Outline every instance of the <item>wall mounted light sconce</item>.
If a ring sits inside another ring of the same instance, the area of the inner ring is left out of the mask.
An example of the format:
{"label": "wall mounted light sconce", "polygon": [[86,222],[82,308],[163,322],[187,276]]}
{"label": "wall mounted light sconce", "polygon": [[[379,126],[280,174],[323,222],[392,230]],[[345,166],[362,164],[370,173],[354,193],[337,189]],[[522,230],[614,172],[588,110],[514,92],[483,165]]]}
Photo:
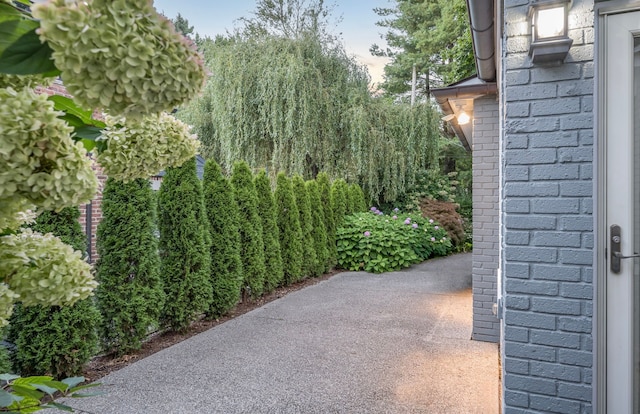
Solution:
{"label": "wall mounted light sconce", "polygon": [[568,36],[568,12],[571,6],[571,0],[539,0],[532,3],[529,8],[529,19],[531,26],[531,42],[529,50],[529,55],[534,63],[562,63],[566,57],[573,42]]}
{"label": "wall mounted light sconce", "polygon": [[470,121],[470,117],[463,109],[457,116],[457,120],[459,125],[465,125],[469,123]]}

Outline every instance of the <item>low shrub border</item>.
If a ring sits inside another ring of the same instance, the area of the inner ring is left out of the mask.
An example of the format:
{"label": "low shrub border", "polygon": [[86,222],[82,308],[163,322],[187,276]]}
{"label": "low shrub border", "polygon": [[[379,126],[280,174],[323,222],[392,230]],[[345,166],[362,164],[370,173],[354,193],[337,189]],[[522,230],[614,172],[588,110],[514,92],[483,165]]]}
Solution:
{"label": "low shrub border", "polygon": [[364,213],[358,213],[346,217],[336,233],[338,258],[338,266],[344,269],[356,271],[361,270],[374,273],[378,273],[397,270],[405,268],[434,256],[443,256],[449,254],[452,250],[452,245],[446,231],[431,219],[411,214],[402,214],[396,209],[392,215],[386,215],[373,206],[370,212]]}

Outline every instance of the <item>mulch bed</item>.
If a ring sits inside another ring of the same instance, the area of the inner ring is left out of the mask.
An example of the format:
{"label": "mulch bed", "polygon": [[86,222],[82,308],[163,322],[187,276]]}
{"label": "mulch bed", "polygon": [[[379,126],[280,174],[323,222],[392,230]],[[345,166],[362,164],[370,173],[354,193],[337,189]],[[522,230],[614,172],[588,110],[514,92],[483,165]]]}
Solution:
{"label": "mulch bed", "polygon": [[84,369],[83,374],[87,382],[93,382],[111,373],[127,366],[137,361],[212,328],[229,320],[253,310],[293,292],[318,283],[342,272],[342,270],[334,270],[317,278],[309,278],[291,285],[278,288],[272,292],[254,300],[248,299],[244,300],[222,318],[210,320],[202,319],[194,322],[186,332],[179,333],[175,332],[165,332],[153,335],[145,342],[139,351],[121,356],[109,355],[104,355],[93,358]]}

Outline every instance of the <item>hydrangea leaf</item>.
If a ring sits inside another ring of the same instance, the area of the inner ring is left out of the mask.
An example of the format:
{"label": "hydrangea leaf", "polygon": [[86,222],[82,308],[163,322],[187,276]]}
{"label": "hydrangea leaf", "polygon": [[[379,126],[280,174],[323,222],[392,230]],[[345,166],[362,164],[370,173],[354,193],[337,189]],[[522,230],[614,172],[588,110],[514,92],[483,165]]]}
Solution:
{"label": "hydrangea leaf", "polygon": [[[56,67],[51,57],[52,51],[47,43],[42,43],[36,33],[37,27],[28,31],[4,50],[0,56],[0,71],[7,74],[24,75],[42,74],[48,77],[56,76],[61,73]],[[19,26],[25,24],[22,22],[31,22],[27,20],[23,20],[19,22]]]}

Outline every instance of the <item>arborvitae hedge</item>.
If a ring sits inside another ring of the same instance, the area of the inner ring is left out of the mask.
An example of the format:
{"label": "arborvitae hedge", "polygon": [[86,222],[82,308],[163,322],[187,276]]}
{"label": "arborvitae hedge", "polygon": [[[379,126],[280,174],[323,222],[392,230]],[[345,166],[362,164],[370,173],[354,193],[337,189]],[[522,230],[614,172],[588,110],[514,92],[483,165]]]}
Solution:
{"label": "arborvitae hedge", "polygon": [[[5,346],[1,345],[0,346],[0,373],[9,373],[13,371],[12,368],[8,350]],[[3,333],[1,337],[5,337]]]}
{"label": "arborvitae hedge", "polygon": [[239,301],[243,278],[242,265],[240,254],[240,235],[238,229],[238,213],[232,188],[230,182],[222,173],[220,166],[214,160],[207,160],[204,169],[204,190],[205,204],[209,222],[212,242],[210,247],[211,261],[211,279],[213,295],[213,300],[207,314],[210,318],[224,315]]}
{"label": "arborvitae hedge", "polygon": [[328,257],[327,266],[329,270],[337,263],[336,228],[332,206],[333,204],[331,196],[331,186],[327,173],[322,172],[317,175],[316,180],[319,186],[321,203],[324,211],[324,217],[327,236],[327,245]]}
{"label": "arborvitae hedge", "polygon": [[[13,357],[14,369],[23,376],[49,374],[57,378],[62,378],[79,374],[84,366],[95,353],[98,343],[97,327],[100,322],[100,315],[93,303],[93,297],[67,307],[16,306],[9,328],[8,339],[18,347]],[[78,222],[79,208],[64,208],[60,213],[46,211],[41,213],[32,228],[40,233],[52,233],[78,250],[85,252],[86,239]]]}
{"label": "arborvitae hedge", "polygon": [[302,230],[300,225],[298,208],[293,193],[291,182],[285,174],[282,172],[277,175],[277,184],[275,192],[275,200],[282,258],[284,273],[284,280],[287,285],[299,281],[302,277],[303,250],[302,243]]}
{"label": "arborvitae hedge", "polygon": [[349,202],[351,209],[350,214],[362,212],[365,212],[368,208],[366,204],[364,193],[360,186],[357,183],[353,183],[348,186],[348,192]]}
{"label": "arborvitae hedge", "polygon": [[317,257],[317,265],[313,273],[315,275],[320,275],[328,271],[328,258],[329,254],[327,246],[327,237],[323,206],[322,205],[318,184],[315,180],[306,181],[306,187],[310,202],[313,227],[313,237],[315,249]]}
{"label": "arborvitae hedge", "polygon": [[243,263],[244,275],[243,290],[253,298],[259,297],[263,292],[266,271],[265,267],[264,246],[262,235],[262,224],[257,210],[258,200],[252,174],[247,162],[236,162],[233,168],[231,180],[239,215],[239,230],[241,242],[241,258]]}
{"label": "arborvitae hedge", "polygon": [[160,232],[159,248],[161,261],[161,272],[166,297],[166,301],[162,314],[162,321],[172,329],[177,331],[184,330],[202,313],[209,309],[212,299],[212,289],[210,280],[209,227],[204,208],[201,183],[196,174],[196,163],[195,158],[186,162],[180,167],[168,168],[158,194],[158,225]]}
{"label": "arborvitae hedge", "polygon": [[333,215],[336,228],[339,228],[344,218],[348,214],[347,207],[348,186],[343,179],[338,179],[333,182],[331,189],[331,195]]}
{"label": "arborvitae hedge", "polygon": [[317,255],[315,251],[315,245],[313,237],[313,221],[309,199],[303,178],[299,175],[293,175],[292,182],[294,195],[298,208],[302,233],[303,257],[303,263],[302,267],[303,277],[314,275],[319,265]]}
{"label": "arborvitae hedge", "polygon": [[160,262],[158,254],[158,242],[155,233],[155,197],[148,180],[139,179],[126,183],[110,178],[105,185],[102,204],[103,218],[98,227],[97,234],[97,249],[99,257],[96,267],[96,274],[99,285],[96,291],[98,306],[103,317],[101,332],[106,349],[121,355],[140,348],[151,327],[158,327],[165,296],[160,273]]}
{"label": "arborvitae hedge", "polygon": [[266,172],[262,169],[254,179],[254,183],[256,188],[258,199],[258,211],[262,221],[264,249],[266,272],[264,288],[265,292],[270,292],[284,282],[284,276],[279,236],[279,230],[277,224],[275,204],[270,182]]}

